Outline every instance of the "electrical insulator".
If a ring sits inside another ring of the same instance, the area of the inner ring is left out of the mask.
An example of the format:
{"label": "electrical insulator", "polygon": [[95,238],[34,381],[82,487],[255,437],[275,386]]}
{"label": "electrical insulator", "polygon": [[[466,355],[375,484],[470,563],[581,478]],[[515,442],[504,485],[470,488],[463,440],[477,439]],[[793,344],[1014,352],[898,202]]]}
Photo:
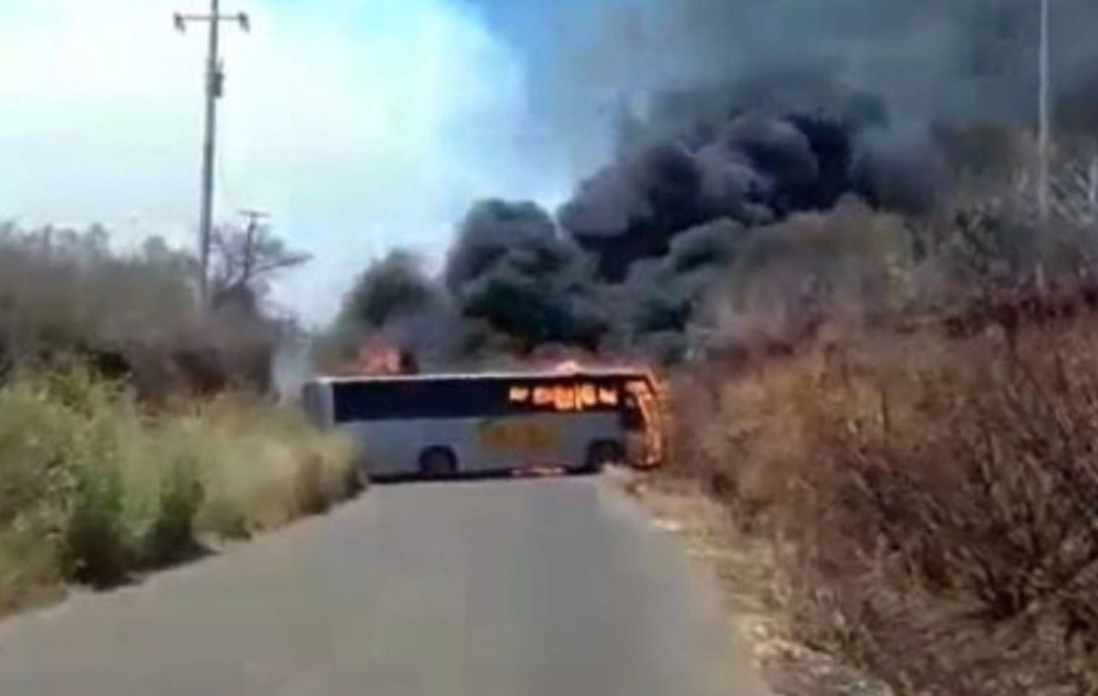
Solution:
{"label": "electrical insulator", "polygon": [[223,69],[220,65],[213,75],[212,80],[212,92],[215,98],[220,99],[224,93],[225,74]]}

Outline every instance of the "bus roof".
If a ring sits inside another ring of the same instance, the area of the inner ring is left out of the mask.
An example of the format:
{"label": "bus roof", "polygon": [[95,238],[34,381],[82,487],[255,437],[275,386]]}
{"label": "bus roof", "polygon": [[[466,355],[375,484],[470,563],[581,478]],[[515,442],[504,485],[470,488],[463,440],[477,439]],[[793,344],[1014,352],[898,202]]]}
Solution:
{"label": "bus roof", "polygon": [[574,370],[563,371],[551,370],[470,372],[464,373],[431,373],[379,375],[315,376],[308,382],[328,384],[369,381],[423,381],[463,379],[472,380],[517,379],[542,378],[549,379],[578,376],[614,376],[627,377],[646,376],[650,373],[644,368],[615,367],[595,368],[584,367]]}

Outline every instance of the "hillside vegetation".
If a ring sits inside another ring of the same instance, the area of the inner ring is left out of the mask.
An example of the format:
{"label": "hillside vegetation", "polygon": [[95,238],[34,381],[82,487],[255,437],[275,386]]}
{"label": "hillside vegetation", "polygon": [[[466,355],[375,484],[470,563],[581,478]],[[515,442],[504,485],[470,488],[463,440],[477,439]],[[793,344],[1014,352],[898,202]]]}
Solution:
{"label": "hillside vegetation", "polygon": [[743,537],[726,542],[762,541],[771,562],[771,589],[785,637],[863,671],[901,694],[1089,694],[1098,691],[1098,532],[1093,520],[1098,499],[1098,362],[1098,321],[1088,294],[1082,293],[1072,301],[987,301],[947,319],[904,332],[861,328],[807,341],[780,353],[701,364],[676,376],[677,452],[667,477],[697,481],[724,506]]}
{"label": "hillside vegetation", "polygon": [[195,307],[190,259],[154,239],[129,256],[110,250],[104,231],[21,230],[7,225],[0,240],[0,614],[56,597],[69,582],[108,587],[145,570],[191,558],[228,539],[241,538],[323,510],[356,492],[349,474],[353,451],[345,440],[315,430],[297,413],[277,405],[269,381],[270,359],[286,326],[261,310],[261,278],[219,284],[214,314],[202,317]]}

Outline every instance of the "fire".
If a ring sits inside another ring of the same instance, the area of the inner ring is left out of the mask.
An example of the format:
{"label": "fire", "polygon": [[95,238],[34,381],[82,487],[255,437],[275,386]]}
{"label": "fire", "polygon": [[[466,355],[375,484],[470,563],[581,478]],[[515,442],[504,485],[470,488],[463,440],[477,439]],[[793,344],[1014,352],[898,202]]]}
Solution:
{"label": "fire", "polygon": [[583,367],[579,361],[570,359],[557,363],[554,367],[554,371],[567,374],[575,374],[581,371]]}
{"label": "fire", "polygon": [[646,450],[644,466],[649,467],[655,466],[664,461],[667,439],[669,433],[667,408],[668,404],[663,387],[651,372],[646,370],[642,379],[632,380],[626,384],[626,390],[632,394],[645,422],[644,435]]}
{"label": "fire", "polygon": [[399,349],[380,340],[375,339],[364,342],[359,348],[357,356],[357,368],[362,374],[377,375],[384,375],[401,374],[403,370],[403,363],[401,353]]}
{"label": "fire", "polygon": [[540,367],[557,373],[574,375],[588,370],[594,372],[614,369],[641,372],[649,372],[648,368],[639,362],[621,359],[610,359],[601,357],[596,359],[584,360],[573,358],[564,359],[553,362],[532,363],[534,367]]}
{"label": "fire", "polygon": [[[551,371],[562,375],[575,376],[588,372],[596,373],[603,370],[619,370],[635,373],[635,377],[623,383],[624,391],[631,395],[644,423],[645,458],[643,467],[657,466],[668,455],[671,418],[669,396],[669,385],[649,366],[630,359],[609,359],[601,358],[590,361],[581,361],[574,358],[568,358],[549,363],[542,364]],[[563,412],[582,411],[589,402],[592,407],[597,403],[609,404],[617,401],[617,393],[595,391],[585,395],[582,384],[572,388],[562,387],[512,391],[511,399],[515,402],[531,402],[536,405],[550,407]]]}

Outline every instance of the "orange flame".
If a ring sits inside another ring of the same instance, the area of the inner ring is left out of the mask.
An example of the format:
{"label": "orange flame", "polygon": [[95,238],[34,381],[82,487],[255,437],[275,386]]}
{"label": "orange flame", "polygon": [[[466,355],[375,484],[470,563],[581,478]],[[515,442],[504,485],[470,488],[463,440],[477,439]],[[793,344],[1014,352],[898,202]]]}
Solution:
{"label": "orange flame", "polygon": [[567,374],[574,374],[580,372],[583,368],[582,364],[579,361],[570,359],[571,360],[565,360],[558,363],[554,366],[554,371]]}
{"label": "orange flame", "polygon": [[359,348],[357,358],[357,367],[361,373],[371,375],[389,375],[402,373],[402,362],[400,350],[378,339],[365,341]]}
{"label": "orange flame", "polygon": [[[649,365],[630,359],[608,359],[601,357],[587,361],[569,358],[549,363],[541,362],[542,368],[564,375],[576,375],[588,370],[596,372],[602,369],[624,370],[636,374],[624,384],[625,391],[632,395],[635,406],[640,412],[644,427],[645,455],[641,467],[650,468],[663,464],[670,446],[671,420],[668,386]],[[591,395],[583,394],[581,385],[579,392],[565,388],[538,388],[529,393],[513,394],[512,399],[531,400],[537,405],[550,406],[559,411],[583,410],[584,405],[594,400],[605,399],[602,403],[616,402],[617,395],[610,390],[604,394],[597,392]]]}

